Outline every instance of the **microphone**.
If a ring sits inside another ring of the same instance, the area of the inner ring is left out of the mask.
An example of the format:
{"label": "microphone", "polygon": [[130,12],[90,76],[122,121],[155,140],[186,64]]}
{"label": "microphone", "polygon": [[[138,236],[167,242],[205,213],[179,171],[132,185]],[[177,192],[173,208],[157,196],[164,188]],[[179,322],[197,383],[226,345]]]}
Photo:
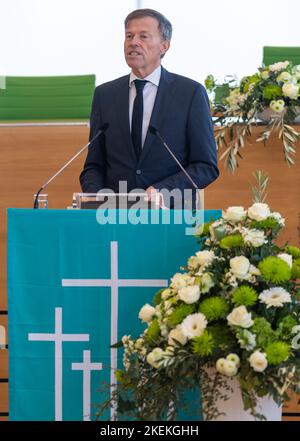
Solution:
{"label": "microphone", "polygon": [[151,125],[150,127],[149,125],[149,130],[152,134],[157,136],[160,140],[169,153],[177,164],[188,179],[196,191],[197,196],[198,194],[200,209],[201,207],[201,191],[196,184],[189,174],[182,165],[170,148],[162,137],[158,129]]}
{"label": "microphone", "polygon": [[106,131],[110,124],[106,123],[100,127],[100,128],[93,138],[83,147],[65,164],[52,176],[43,184],[36,194],[36,196],[34,200],[34,204],[33,208],[38,210],[38,198],[41,191],[45,189],[48,185],[53,180],[79,156],[85,149],[89,147],[91,143],[95,141],[100,135]]}

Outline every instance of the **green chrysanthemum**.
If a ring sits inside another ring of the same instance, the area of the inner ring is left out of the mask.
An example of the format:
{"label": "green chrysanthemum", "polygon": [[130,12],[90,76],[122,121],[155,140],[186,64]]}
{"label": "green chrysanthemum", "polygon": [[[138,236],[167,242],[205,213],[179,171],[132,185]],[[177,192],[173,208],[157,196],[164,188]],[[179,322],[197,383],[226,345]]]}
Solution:
{"label": "green chrysanthemum", "polygon": [[299,279],[300,277],[300,258],[296,258],[293,262],[292,267],[292,276],[291,274],[292,279]]}
{"label": "green chrysanthemum", "polygon": [[229,310],[229,306],[224,298],[217,296],[213,297],[211,297],[206,299],[201,303],[200,304],[199,308],[199,312],[203,313],[208,321],[211,321],[219,319],[223,317],[228,314]]}
{"label": "green chrysanthemum", "polygon": [[281,283],[287,281],[291,278],[291,270],[288,264],[284,260],[274,256],[269,256],[264,259],[259,263],[258,267],[260,271],[263,278],[267,281],[274,283]]}
{"label": "green chrysanthemum", "polygon": [[242,235],[238,234],[234,234],[236,235],[229,235],[225,237],[222,238],[219,245],[223,249],[229,249],[243,246],[244,245],[244,241]]}
{"label": "green chrysanthemum", "polygon": [[265,99],[269,99],[271,100],[281,96],[282,95],[282,91],[280,86],[276,85],[274,85],[270,84],[266,85],[263,91],[263,96]]}
{"label": "green chrysanthemum", "polygon": [[258,317],[254,319],[254,323],[251,329],[251,333],[252,332],[256,335],[257,341],[257,345],[263,347],[267,345],[276,338],[276,334],[273,330],[270,324],[265,318],[261,317]]}
{"label": "green chrysanthemum", "polygon": [[214,342],[212,334],[209,331],[205,330],[204,331],[200,337],[197,337],[192,340],[192,352],[200,356],[206,356],[210,355],[213,351],[214,346]]}
{"label": "green chrysanthemum", "polygon": [[260,77],[258,73],[255,74],[251,76],[246,77],[242,82],[241,80],[241,85],[242,91],[243,93],[247,93],[251,84],[256,84],[260,79]]}
{"label": "green chrysanthemum", "polygon": [[155,345],[157,342],[160,336],[160,328],[157,319],[154,319],[149,326],[146,333],[145,337],[147,342],[151,345]]}
{"label": "green chrysanthemum", "polygon": [[174,309],[172,313],[170,315],[167,320],[167,325],[171,327],[174,327],[181,323],[187,316],[195,312],[195,306],[191,304],[182,304]]}
{"label": "green chrysanthemum", "polygon": [[292,257],[296,259],[299,258],[300,258],[300,248],[299,248],[295,246],[286,246],[285,248],[285,252],[286,252],[291,255],[292,255]]}
{"label": "green chrysanthemum", "polygon": [[268,218],[262,221],[257,221],[253,220],[250,225],[251,229],[267,230],[272,229],[272,230],[278,227],[279,225],[278,221],[274,218],[272,217],[268,217]]}
{"label": "green chrysanthemum", "polygon": [[287,360],[290,354],[290,345],[284,342],[278,341],[280,342],[275,342],[271,343],[264,348],[265,353],[266,353],[269,364],[274,365],[278,365]]}
{"label": "green chrysanthemum", "polygon": [[255,304],[258,298],[258,295],[256,291],[251,287],[244,285],[242,285],[234,290],[232,294],[232,301],[237,305],[251,306]]}

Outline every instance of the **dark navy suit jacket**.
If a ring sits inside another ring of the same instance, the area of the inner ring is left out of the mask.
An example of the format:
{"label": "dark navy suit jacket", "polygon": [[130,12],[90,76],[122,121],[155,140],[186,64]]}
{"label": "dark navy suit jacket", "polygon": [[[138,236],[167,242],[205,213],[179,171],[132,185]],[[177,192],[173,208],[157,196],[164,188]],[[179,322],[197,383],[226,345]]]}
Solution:
{"label": "dark navy suit jacket", "polygon": [[[193,188],[190,182],[178,166],[157,137],[148,131],[140,158],[137,160],[131,138],[129,120],[129,75],[96,87],[92,105],[90,139],[94,136],[103,124],[108,123],[109,127],[104,135],[100,136],[90,147],[80,179],[83,192],[95,193],[103,188],[109,188],[118,193],[119,187],[119,181],[127,181],[128,191],[137,188],[145,189],[152,185],[159,190],[165,188],[169,190],[176,188],[181,190]],[[152,114],[150,124],[157,128],[178,159],[188,172],[199,188],[204,188],[218,177],[217,156],[212,123],[207,95],[204,87],[195,81],[169,72],[162,68],[160,81]]]}

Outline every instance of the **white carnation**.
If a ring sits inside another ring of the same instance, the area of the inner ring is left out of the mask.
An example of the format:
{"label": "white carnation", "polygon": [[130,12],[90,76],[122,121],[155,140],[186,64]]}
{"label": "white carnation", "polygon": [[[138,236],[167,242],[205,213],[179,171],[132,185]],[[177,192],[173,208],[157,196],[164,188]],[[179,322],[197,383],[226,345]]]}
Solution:
{"label": "white carnation", "polygon": [[259,296],[261,303],[265,303],[267,305],[267,309],[271,307],[280,307],[284,306],[284,303],[290,303],[291,301],[291,296],[284,288],[280,287],[274,287],[267,290],[262,291],[262,292]]}
{"label": "white carnation", "polygon": [[203,250],[205,251],[200,251],[196,253],[196,256],[201,266],[207,265],[211,263],[215,257],[215,255],[213,251]]}
{"label": "white carnation", "polygon": [[254,353],[253,352],[249,358],[249,361],[252,368],[257,372],[263,372],[266,368],[268,364],[266,354],[261,352],[258,350],[257,349]]}
{"label": "white carnation", "polygon": [[205,315],[201,313],[195,313],[186,317],[181,324],[181,328],[184,335],[189,339],[191,339],[195,337],[201,336],[207,325],[207,321]]}
{"label": "white carnation", "polygon": [[233,222],[238,222],[244,219],[245,219],[247,211],[243,209],[245,208],[241,206],[234,206],[227,208],[227,209],[223,214],[222,216],[225,220]]}
{"label": "white carnation", "polygon": [[189,276],[189,274],[185,273],[184,274],[178,273],[177,273],[172,277],[171,282],[171,287],[175,289],[180,289],[189,285],[192,285],[194,282],[194,277]]}
{"label": "white carnation", "polygon": [[268,205],[264,203],[254,203],[248,210],[248,216],[252,219],[257,221],[261,221],[267,219],[270,215],[271,213]]}
{"label": "white carnation", "polygon": [[143,322],[148,323],[152,320],[153,316],[156,312],[155,308],[148,304],[145,304],[141,309],[139,313],[139,317]]}
{"label": "white carnation", "polygon": [[254,322],[253,322],[252,318],[251,313],[249,313],[244,305],[241,305],[241,306],[234,308],[231,313],[227,316],[227,320],[229,325],[239,326],[243,328],[248,328],[252,326]]}
{"label": "white carnation", "polygon": [[280,258],[283,260],[288,264],[290,268],[292,268],[293,260],[292,256],[290,254],[286,253],[281,253],[276,256]]}
{"label": "white carnation", "polygon": [[256,345],[256,335],[252,333],[246,329],[242,329],[244,330],[239,334],[238,342],[241,348],[249,351],[254,349]]}
{"label": "white carnation", "polygon": [[188,339],[186,335],[184,334],[180,325],[177,325],[176,328],[171,330],[168,337],[168,344],[174,346],[175,346],[179,343],[176,342],[178,342],[183,345],[185,345],[186,344]]}
{"label": "white carnation", "polygon": [[244,241],[249,244],[256,248],[261,246],[265,243],[267,242],[266,238],[264,234],[264,231],[253,229],[244,229],[243,233],[242,234]]}
{"label": "white carnation", "polygon": [[200,290],[199,285],[191,285],[193,286],[188,286],[180,289],[178,292],[178,296],[180,299],[181,300],[187,304],[191,304],[196,302],[199,300],[200,294]]}

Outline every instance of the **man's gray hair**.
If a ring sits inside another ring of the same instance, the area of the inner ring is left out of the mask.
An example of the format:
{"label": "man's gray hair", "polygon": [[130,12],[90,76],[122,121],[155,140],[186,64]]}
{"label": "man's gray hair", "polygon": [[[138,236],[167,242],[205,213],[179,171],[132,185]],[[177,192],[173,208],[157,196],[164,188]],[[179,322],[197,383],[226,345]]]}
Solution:
{"label": "man's gray hair", "polygon": [[126,17],[125,22],[125,29],[131,20],[136,19],[147,17],[151,17],[157,20],[158,22],[158,26],[163,40],[167,40],[170,41],[172,36],[172,26],[170,22],[165,16],[158,12],[152,9],[137,9],[132,12]]}

